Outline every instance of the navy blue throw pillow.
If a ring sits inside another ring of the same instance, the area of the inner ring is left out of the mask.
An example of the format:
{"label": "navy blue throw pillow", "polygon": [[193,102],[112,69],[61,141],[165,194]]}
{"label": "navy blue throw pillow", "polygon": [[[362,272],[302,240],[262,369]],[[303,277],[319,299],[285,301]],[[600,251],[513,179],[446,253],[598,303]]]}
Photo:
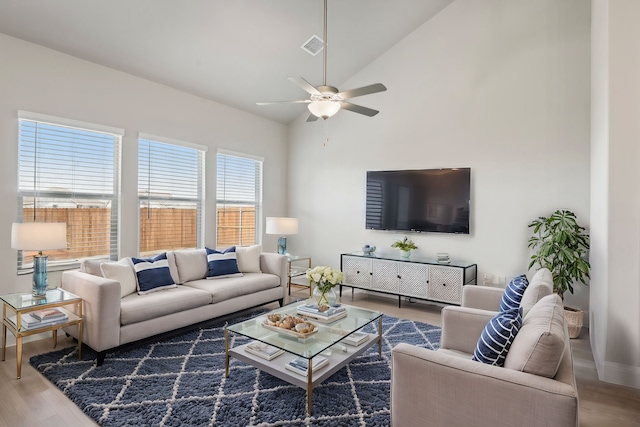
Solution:
{"label": "navy blue throw pillow", "polygon": [[500,312],[489,321],[485,327],[477,343],[472,360],[478,361],[487,364],[498,366],[504,366],[504,362],[510,347],[518,332],[522,324],[522,309],[519,307],[504,312]]}
{"label": "navy blue throw pillow", "polygon": [[152,258],[136,258],[132,257],[132,261],[137,279],[138,293],[143,294],[164,289],[177,287],[170,273],[166,251]]}
{"label": "navy blue throw pillow", "polygon": [[501,300],[500,307],[500,311],[503,312],[510,309],[519,308],[524,293],[529,284],[527,277],[523,274],[512,279],[506,287]]}
{"label": "navy blue throw pillow", "polygon": [[208,269],[207,279],[216,279],[243,276],[238,267],[236,253],[236,247],[233,246],[221,252],[210,248],[206,248]]}

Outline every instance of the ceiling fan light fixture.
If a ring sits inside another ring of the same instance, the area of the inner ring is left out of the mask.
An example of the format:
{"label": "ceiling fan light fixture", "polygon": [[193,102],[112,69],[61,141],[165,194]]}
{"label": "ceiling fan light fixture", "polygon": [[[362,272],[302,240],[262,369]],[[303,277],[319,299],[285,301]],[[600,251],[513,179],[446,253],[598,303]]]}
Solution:
{"label": "ceiling fan light fixture", "polygon": [[321,118],[325,120],[330,117],[336,114],[340,109],[340,103],[335,101],[325,100],[317,100],[319,101],[314,101],[308,104],[308,108],[311,113],[317,117]]}

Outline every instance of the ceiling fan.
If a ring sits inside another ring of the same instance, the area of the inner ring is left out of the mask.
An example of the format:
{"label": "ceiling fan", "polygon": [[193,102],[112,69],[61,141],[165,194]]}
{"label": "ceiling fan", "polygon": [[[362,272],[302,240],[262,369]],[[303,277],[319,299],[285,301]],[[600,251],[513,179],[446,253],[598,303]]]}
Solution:
{"label": "ceiling fan", "polygon": [[315,87],[302,77],[288,77],[288,79],[310,94],[310,99],[287,101],[265,102],[258,102],[257,105],[268,105],[284,103],[298,103],[307,104],[309,110],[311,114],[307,117],[307,122],[315,121],[319,118],[326,119],[333,116],[341,109],[351,111],[371,117],[375,116],[380,111],[347,102],[346,100],[357,97],[380,92],[388,90],[383,84],[379,83],[341,92],[335,87],[326,85],[327,51],[327,0],[324,0],[324,26],[323,49],[323,85]]}

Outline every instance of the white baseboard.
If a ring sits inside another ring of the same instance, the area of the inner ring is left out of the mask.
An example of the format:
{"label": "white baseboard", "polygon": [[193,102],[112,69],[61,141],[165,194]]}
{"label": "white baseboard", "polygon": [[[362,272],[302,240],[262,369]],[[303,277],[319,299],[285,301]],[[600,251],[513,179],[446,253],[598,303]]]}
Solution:
{"label": "white baseboard", "polygon": [[600,379],[603,381],[625,386],[632,387],[640,390],[640,367],[626,365],[618,363],[605,361],[602,375]]}

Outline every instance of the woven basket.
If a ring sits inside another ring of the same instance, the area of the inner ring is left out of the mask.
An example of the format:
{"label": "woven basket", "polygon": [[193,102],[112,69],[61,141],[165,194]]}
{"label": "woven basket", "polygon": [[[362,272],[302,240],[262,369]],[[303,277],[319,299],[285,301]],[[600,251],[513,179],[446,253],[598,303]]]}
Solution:
{"label": "woven basket", "polygon": [[567,321],[569,337],[573,339],[579,337],[583,324],[584,314],[582,310],[577,309],[568,307],[565,307],[564,313]]}

